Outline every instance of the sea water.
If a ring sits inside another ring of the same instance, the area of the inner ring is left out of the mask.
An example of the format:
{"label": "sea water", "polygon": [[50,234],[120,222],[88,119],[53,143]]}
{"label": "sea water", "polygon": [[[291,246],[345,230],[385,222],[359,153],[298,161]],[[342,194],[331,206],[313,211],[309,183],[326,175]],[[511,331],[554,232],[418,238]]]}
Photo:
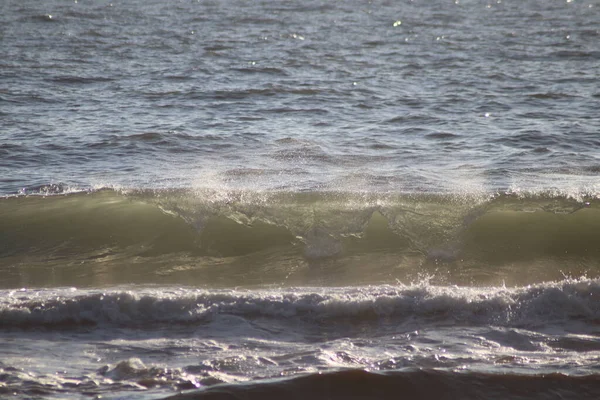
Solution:
{"label": "sea water", "polygon": [[538,1],[270,1],[16,1],[0,3],[0,395],[15,398],[289,398],[350,399],[397,398],[399,392],[411,398],[553,398],[594,399],[600,397],[600,178],[600,3],[594,0]]}

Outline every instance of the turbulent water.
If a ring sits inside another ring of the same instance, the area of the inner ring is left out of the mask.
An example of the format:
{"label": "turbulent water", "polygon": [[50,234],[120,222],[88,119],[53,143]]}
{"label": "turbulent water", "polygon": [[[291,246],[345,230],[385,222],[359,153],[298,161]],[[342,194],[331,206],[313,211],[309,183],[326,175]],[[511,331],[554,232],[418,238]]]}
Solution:
{"label": "turbulent water", "polygon": [[600,399],[600,61],[600,3],[594,0],[538,1],[299,1],[244,2],[231,0],[7,1],[0,3],[0,395],[16,398],[271,399],[394,399],[399,397],[453,399]]}

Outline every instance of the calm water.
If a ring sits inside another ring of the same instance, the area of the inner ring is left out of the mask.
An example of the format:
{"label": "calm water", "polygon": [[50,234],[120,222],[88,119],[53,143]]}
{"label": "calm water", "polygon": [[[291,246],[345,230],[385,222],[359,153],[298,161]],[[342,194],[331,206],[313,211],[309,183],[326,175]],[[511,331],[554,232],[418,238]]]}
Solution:
{"label": "calm water", "polygon": [[600,397],[600,236],[600,85],[600,3],[596,1],[262,1],[6,1],[0,6],[0,394],[24,398],[163,398],[190,390],[186,398],[272,397],[385,398],[401,390],[415,398],[505,398]]}

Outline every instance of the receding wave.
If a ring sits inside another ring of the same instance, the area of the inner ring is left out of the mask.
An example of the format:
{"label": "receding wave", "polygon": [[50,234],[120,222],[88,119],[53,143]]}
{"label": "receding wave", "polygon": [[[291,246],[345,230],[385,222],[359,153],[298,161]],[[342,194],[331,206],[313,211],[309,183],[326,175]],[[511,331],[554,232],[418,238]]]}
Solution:
{"label": "receding wave", "polygon": [[36,196],[19,196],[0,199],[0,268],[4,276],[2,287],[120,284],[135,281],[143,282],[239,285],[250,284],[342,284],[381,283],[412,278],[424,273],[433,274],[449,283],[512,284],[532,283],[580,275],[597,276],[600,262],[600,209],[595,202],[549,195],[524,196],[502,195],[488,197],[404,194],[263,192],[199,190],[167,190],[118,192],[113,190],[65,194],[51,188]]}
{"label": "receding wave", "polygon": [[306,398],[323,399],[396,399],[400,398],[423,399],[480,399],[499,398],[522,399],[596,399],[600,394],[600,376],[596,375],[580,377],[573,377],[560,374],[536,375],[489,374],[481,373],[453,372],[430,370],[419,370],[380,372],[369,372],[362,370],[343,370],[322,374],[312,374],[299,377],[232,385],[219,385],[203,390],[168,397],[169,400],[224,399]]}

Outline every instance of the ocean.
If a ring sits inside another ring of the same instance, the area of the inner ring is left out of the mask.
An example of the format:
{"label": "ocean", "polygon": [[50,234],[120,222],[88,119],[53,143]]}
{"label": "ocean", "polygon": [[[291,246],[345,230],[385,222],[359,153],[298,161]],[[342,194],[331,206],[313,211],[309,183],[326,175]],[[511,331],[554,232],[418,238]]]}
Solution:
{"label": "ocean", "polygon": [[0,397],[19,399],[424,399],[599,399],[600,395],[600,6],[599,0],[356,0],[338,1],[304,0],[249,1],[227,0],[3,0],[0,5]]}

